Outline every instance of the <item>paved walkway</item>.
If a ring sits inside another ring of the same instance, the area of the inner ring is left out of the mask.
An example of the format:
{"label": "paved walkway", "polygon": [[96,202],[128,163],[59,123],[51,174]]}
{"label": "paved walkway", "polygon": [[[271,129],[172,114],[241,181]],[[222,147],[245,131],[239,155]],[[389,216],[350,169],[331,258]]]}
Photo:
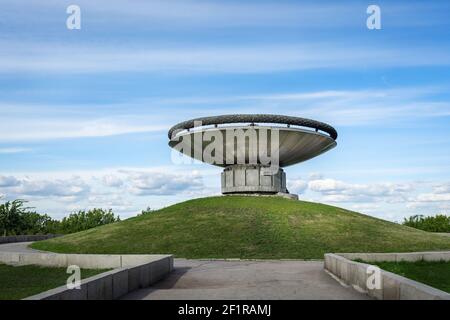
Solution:
{"label": "paved walkway", "polygon": [[18,252],[22,253],[27,252],[41,252],[41,251],[29,248],[27,246],[33,242],[20,242],[18,243],[12,243],[0,244],[0,252]]}
{"label": "paved walkway", "polygon": [[165,279],[149,288],[138,290],[127,295],[123,299],[133,299],[156,300],[173,299],[177,300],[188,299],[312,299],[316,300],[325,299],[348,299],[353,300],[370,299],[369,297],[356,291],[352,288],[342,286],[323,270],[323,262],[319,261],[224,261],[194,260],[175,259],[175,270]]}
{"label": "paved walkway", "polygon": [[[323,261],[234,261],[212,260],[195,260],[175,259],[175,269],[168,277],[149,288],[138,290],[127,295],[123,299],[153,300],[176,299],[174,300],[195,299],[311,299],[317,300],[324,299],[347,299],[352,300],[371,299],[351,288],[342,286],[323,270]],[[0,244],[0,252],[38,252],[38,250],[28,248],[29,242]]]}

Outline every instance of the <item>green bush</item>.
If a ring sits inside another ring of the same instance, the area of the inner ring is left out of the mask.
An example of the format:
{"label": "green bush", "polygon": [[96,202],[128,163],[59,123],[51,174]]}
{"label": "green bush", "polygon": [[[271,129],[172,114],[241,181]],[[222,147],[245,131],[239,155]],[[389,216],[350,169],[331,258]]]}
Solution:
{"label": "green bush", "polygon": [[24,207],[25,201],[18,199],[13,201],[8,201],[0,205],[0,228],[2,231],[3,236],[14,235],[20,232],[21,222],[21,215],[29,209]]}
{"label": "green bush", "polygon": [[430,232],[450,232],[450,216],[442,215],[430,216],[426,217],[422,215],[415,215],[404,219],[403,225],[404,225],[422,230]]}
{"label": "green bush", "polygon": [[55,234],[59,233],[59,228],[60,222],[52,219],[52,218],[45,214],[40,214],[35,212],[29,211],[25,211],[27,212],[23,212],[20,218],[20,234],[32,235],[35,234]]}
{"label": "green bush", "polygon": [[41,234],[67,234],[85,230],[99,226],[115,222],[120,221],[120,218],[115,216],[112,210],[94,209],[87,211],[82,210],[71,214],[60,221],[53,219],[47,215],[37,213],[30,208],[25,206],[26,201],[18,199],[13,201],[8,201],[0,205],[0,235],[6,236],[9,235],[17,235],[24,234],[28,235]]}
{"label": "green bush", "polygon": [[75,213],[70,214],[69,216],[62,219],[60,227],[61,233],[73,233],[93,228],[99,226],[111,223],[120,221],[120,217],[116,218],[114,214],[111,209],[107,210],[99,209],[96,208],[91,210],[87,211],[82,210]]}
{"label": "green bush", "polygon": [[140,211],[142,212],[138,215],[145,215],[150,214],[155,212],[155,210],[154,210],[149,207],[147,207],[147,209]]}

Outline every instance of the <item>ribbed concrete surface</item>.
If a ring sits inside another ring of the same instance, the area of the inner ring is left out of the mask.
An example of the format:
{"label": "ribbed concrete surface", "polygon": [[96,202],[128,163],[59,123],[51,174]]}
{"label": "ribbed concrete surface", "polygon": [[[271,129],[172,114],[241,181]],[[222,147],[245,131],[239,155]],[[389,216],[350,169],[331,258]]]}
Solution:
{"label": "ribbed concrete surface", "polygon": [[319,261],[216,261],[175,259],[175,270],[164,280],[147,289],[142,289],[129,294],[123,299],[149,299],[153,300],[176,299],[237,299],[241,300],[250,299],[349,299],[353,300],[370,299],[369,297],[356,291],[351,288],[342,286],[323,270],[323,262]]}

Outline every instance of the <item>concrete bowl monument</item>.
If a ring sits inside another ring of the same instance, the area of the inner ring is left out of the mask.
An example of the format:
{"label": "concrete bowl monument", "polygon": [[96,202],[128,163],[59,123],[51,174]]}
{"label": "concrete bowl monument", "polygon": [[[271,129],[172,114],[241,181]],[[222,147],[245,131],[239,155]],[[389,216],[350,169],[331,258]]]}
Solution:
{"label": "concrete bowl monument", "polygon": [[309,119],[289,116],[262,114],[236,114],[198,118],[182,122],[172,127],[168,132],[169,140],[169,146],[184,155],[200,161],[224,168],[221,177],[221,189],[223,194],[275,194],[292,197],[286,187],[286,177],[283,167],[293,165],[310,159],[336,147],[337,132],[333,127],[325,123]]}

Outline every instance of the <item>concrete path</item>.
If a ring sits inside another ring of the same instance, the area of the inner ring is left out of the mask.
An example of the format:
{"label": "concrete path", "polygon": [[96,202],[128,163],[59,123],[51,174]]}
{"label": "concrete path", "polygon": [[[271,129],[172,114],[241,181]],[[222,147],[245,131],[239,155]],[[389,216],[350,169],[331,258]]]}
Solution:
{"label": "concrete path", "polygon": [[342,286],[323,270],[323,262],[319,261],[220,261],[175,259],[175,270],[165,279],[151,287],[133,292],[124,297],[124,299],[133,299],[156,300],[173,299],[177,300],[188,299],[311,299],[317,300],[326,299],[370,299],[369,297],[356,291],[352,288]]}
{"label": "concrete path", "polygon": [[17,243],[12,243],[0,244],[0,252],[17,252],[21,253],[32,252],[43,252],[41,251],[29,248],[27,246],[33,242],[19,242]]}
{"label": "concrete path", "polygon": [[[156,300],[173,299],[177,300],[192,299],[237,299],[241,300],[252,299],[312,299],[316,300],[327,299],[347,299],[352,300],[371,299],[351,288],[343,286],[323,270],[323,261],[234,261],[212,260],[195,260],[175,259],[175,270],[165,279],[149,288],[138,290],[127,295],[123,299]],[[31,242],[0,244],[0,252],[40,252],[27,247]]]}
{"label": "concrete path", "polygon": [[450,233],[436,233],[434,234],[438,234],[442,236],[450,237]]}

